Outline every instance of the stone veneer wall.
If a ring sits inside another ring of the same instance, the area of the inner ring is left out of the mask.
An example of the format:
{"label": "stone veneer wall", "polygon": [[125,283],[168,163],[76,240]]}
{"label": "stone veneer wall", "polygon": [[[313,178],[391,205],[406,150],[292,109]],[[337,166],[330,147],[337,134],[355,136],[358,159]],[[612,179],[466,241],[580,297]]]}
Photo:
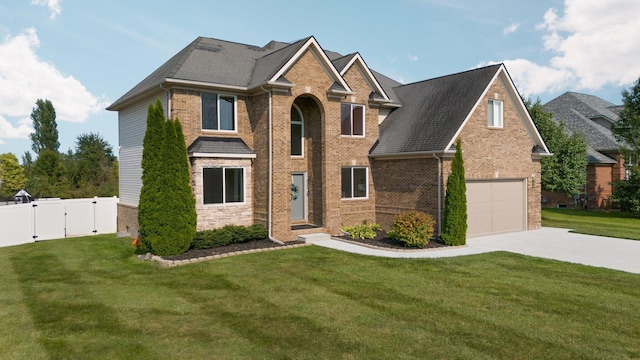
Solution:
{"label": "stone veneer wall", "polygon": [[130,236],[134,238],[138,237],[138,232],[139,228],[137,216],[138,216],[138,208],[134,206],[119,203],[117,207],[118,211],[117,218],[117,232],[126,232]]}
{"label": "stone veneer wall", "polygon": [[[191,162],[192,177],[194,193],[196,203],[197,221],[197,231],[218,228],[228,224],[239,225],[253,225],[252,181],[252,176],[251,159],[232,159],[210,158],[193,158]],[[244,168],[244,193],[245,201],[241,203],[213,204],[203,204],[203,180],[202,169],[210,167],[240,167]]]}

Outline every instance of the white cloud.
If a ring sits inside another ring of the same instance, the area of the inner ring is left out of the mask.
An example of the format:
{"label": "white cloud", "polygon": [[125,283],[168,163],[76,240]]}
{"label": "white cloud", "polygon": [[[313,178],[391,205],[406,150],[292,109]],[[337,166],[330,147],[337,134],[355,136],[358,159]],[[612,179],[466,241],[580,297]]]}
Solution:
{"label": "white cloud", "polygon": [[40,43],[34,28],[30,28],[15,37],[7,37],[0,44],[0,106],[0,138],[6,138],[15,137],[26,138],[26,128],[30,121],[25,124],[24,120],[17,126],[12,125],[7,118],[29,118],[37,99],[50,99],[56,111],[56,121],[77,122],[84,122],[91,114],[101,112],[107,101],[101,101],[87,90],[84,85],[72,76],[64,74],[53,65],[39,58],[36,51]]}
{"label": "white cloud", "polygon": [[514,23],[508,26],[503,29],[503,35],[505,36],[516,31],[517,31],[521,24],[519,23]]}
{"label": "white cloud", "polygon": [[62,10],[58,0],[32,0],[31,3],[32,5],[47,6],[51,12],[50,17],[51,20],[54,20],[56,16],[61,14]]}
{"label": "white cloud", "polygon": [[409,55],[408,57],[409,61],[413,62],[418,60],[418,56],[413,55]]}
{"label": "white cloud", "polygon": [[637,24],[637,16],[640,12],[640,2],[635,0],[565,0],[563,10],[550,9],[544,14],[543,22],[535,28],[546,33],[541,37],[544,49],[552,54],[549,64],[539,65],[523,59],[504,60],[521,93],[529,95],[539,94],[549,91],[565,89],[594,91],[607,86],[627,86],[640,76],[640,28]]}
{"label": "white cloud", "polygon": [[24,119],[19,122],[18,126],[15,126],[12,124],[1,115],[0,116],[0,144],[2,144],[2,138],[12,138],[21,139],[27,138],[29,134],[33,131],[30,125],[30,119]]}

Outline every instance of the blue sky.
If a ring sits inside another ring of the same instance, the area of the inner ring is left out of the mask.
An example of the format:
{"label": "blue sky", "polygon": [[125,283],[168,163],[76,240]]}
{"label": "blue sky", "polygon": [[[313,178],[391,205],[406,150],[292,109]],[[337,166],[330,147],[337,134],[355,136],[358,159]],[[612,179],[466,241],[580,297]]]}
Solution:
{"label": "blue sky", "polygon": [[358,51],[370,67],[401,82],[407,83],[454,73],[497,62],[504,62],[522,95],[547,101],[569,90],[596,95],[617,104],[621,103],[620,90],[630,87],[640,74],[640,28],[635,19],[640,12],[640,0],[548,0],[526,1],[500,0],[399,0],[247,1],[176,1],[0,0],[0,153],[11,152],[19,157],[30,148],[31,112],[38,98],[50,99],[55,107],[62,152],[75,147],[76,137],[84,132],[100,133],[118,152],[117,114],[103,109],[110,104],[197,37],[202,36],[261,46],[272,40],[291,41],[314,35],[323,48],[345,54]]}

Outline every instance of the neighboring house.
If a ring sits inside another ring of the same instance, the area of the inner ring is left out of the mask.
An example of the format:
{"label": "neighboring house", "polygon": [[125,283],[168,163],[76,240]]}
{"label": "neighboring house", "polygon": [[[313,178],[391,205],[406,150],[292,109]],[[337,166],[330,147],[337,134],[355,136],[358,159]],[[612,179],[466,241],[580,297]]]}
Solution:
{"label": "neighboring house", "polygon": [[169,118],[179,118],[183,127],[190,160],[199,231],[229,224],[262,223],[268,227],[270,237],[283,241],[295,240],[298,234],[313,232],[339,233],[342,226],[377,222],[388,228],[394,215],[407,210],[420,210],[432,214],[439,222],[455,140],[461,138],[466,171],[469,214],[469,236],[540,228],[540,157],[549,154],[504,66],[500,64],[412,84],[403,85],[370,69],[358,53],[343,55],[322,49],[313,36],[290,44],[273,41],[262,47],[199,37],[109,107],[119,114],[120,174],[119,231],[137,232],[137,209],[141,183],[141,159],[148,105],[159,97]]}
{"label": "neighboring house", "polygon": [[610,129],[612,123],[618,120],[618,115],[623,106],[616,105],[595,96],[573,92],[567,92],[543,105],[546,111],[552,113],[555,121],[564,122],[569,132],[582,134],[587,144],[588,163],[587,168],[587,185],[580,190],[584,190],[584,197],[569,198],[561,194],[544,191],[542,201],[544,206],[557,207],[583,207],[582,199],[586,197],[586,207],[590,209],[606,209],[610,207],[610,197],[612,193],[612,181],[625,179],[624,157],[620,152],[620,145],[616,140]]}

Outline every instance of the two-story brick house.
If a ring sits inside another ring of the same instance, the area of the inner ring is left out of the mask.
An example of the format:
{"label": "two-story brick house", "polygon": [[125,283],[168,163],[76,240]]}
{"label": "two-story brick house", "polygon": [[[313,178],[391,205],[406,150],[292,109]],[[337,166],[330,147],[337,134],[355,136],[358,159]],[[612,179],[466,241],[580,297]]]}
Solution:
{"label": "two-story brick house", "polygon": [[141,183],[140,165],[148,105],[159,97],[169,118],[178,118],[183,126],[189,154],[199,230],[234,224],[264,223],[273,239],[289,241],[305,231],[339,233],[341,227],[365,222],[379,222],[388,227],[393,214],[410,209],[426,211],[439,218],[455,139],[462,138],[469,191],[470,235],[539,228],[540,224],[539,157],[548,153],[503,65],[497,65],[414,84],[403,85],[370,69],[358,53],[343,56],[323,49],[313,36],[290,44],[273,41],[261,47],[199,37],[108,108],[119,112],[120,178],[119,231],[137,232],[137,207]]}

